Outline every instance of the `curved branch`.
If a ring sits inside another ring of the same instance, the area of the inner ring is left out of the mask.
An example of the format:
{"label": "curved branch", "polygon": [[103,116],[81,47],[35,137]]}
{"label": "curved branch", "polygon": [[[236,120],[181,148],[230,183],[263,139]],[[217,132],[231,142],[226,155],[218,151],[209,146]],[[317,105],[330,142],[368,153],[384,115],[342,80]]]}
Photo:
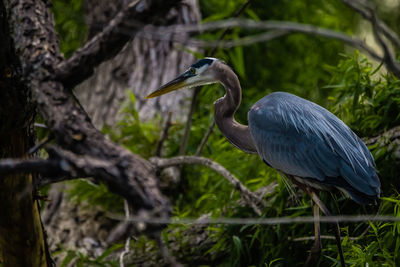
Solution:
{"label": "curved branch", "polygon": [[[21,66],[23,81],[30,92],[48,128],[54,136],[55,142],[65,150],[50,156],[50,158],[59,159],[61,168],[74,176],[88,175],[105,182],[110,190],[117,193],[126,198],[135,210],[146,213],[151,212],[163,217],[168,217],[171,209],[168,201],[161,193],[159,189],[154,168],[148,161],[109,140],[97,129],[93,125],[86,112],[74,101],[70,91],[65,88],[63,83],[54,79],[54,72],[62,61],[58,40],[55,32],[53,17],[45,1],[34,1],[7,0],[3,1],[8,13],[6,17],[10,28],[10,34]],[[87,58],[92,64],[83,64],[89,61],[81,61],[78,66],[72,64],[67,70],[66,82],[79,72],[98,64],[106,58],[104,54],[97,60],[92,59],[105,51],[103,46],[98,50],[90,50]],[[148,7],[159,8],[159,5],[170,4],[171,0],[166,1],[156,0],[151,1],[141,0],[137,7],[139,11],[145,11],[139,17],[153,11]],[[78,76],[76,82],[85,78],[88,72],[82,76]],[[118,39],[115,34],[109,34],[110,38],[113,36]],[[72,159],[65,161],[61,159]]]}
{"label": "curved branch", "polygon": [[[338,40],[364,51],[375,59],[381,61],[383,56],[378,55],[374,50],[361,40],[341,32],[327,29],[308,24],[304,24],[286,21],[257,21],[245,19],[229,19],[219,21],[207,22],[203,24],[193,25],[175,25],[160,27],[150,26],[143,30],[137,33],[137,36],[144,38],[179,42],[196,46],[200,46],[213,47],[217,45],[224,47],[225,45],[229,47],[236,45],[234,41],[223,41],[213,42],[194,39],[184,39],[178,34],[183,32],[196,33],[200,33],[213,30],[228,28],[235,28],[259,30],[269,30],[276,31],[283,35],[295,33],[301,33],[315,35]],[[256,36],[255,41],[243,39],[239,41],[238,45],[246,44],[250,44],[266,40],[267,41],[273,39],[268,35],[264,34],[265,36],[262,35]],[[125,33],[128,34],[128,32],[125,28]],[[278,34],[275,38],[280,37]]]}
{"label": "curved branch", "polygon": [[190,156],[177,156],[179,157],[167,158],[156,158],[156,157],[149,159],[153,164],[159,168],[164,168],[178,165],[187,164],[194,164],[203,165],[215,171],[221,175],[230,182],[239,193],[246,203],[248,205],[253,208],[257,215],[261,215],[261,211],[259,207],[264,208],[266,207],[266,203],[263,201],[262,197],[257,196],[256,194],[252,192],[246,187],[233,175],[221,165],[215,162],[210,159],[202,157]]}
{"label": "curved branch", "polygon": [[[103,30],[86,43],[83,47],[79,49],[69,58],[59,63],[56,67],[56,71],[53,79],[62,82],[67,88],[71,88],[82,82],[93,74],[95,68],[101,63],[115,56],[135,34],[139,28],[148,23],[152,23],[160,17],[163,17],[171,7],[179,3],[181,0],[169,0],[165,1],[157,0],[134,0],[125,6],[109,23]],[[134,17],[136,21],[141,21],[135,23],[135,28],[131,29],[129,35],[125,34],[121,34],[120,30],[129,19]]]}
{"label": "curved branch", "polygon": [[400,48],[400,39],[395,32],[388,27],[382,20],[378,19],[376,13],[373,8],[372,3],[364,1],[354,0],[342,0],[342,2],[356,11],[361,14],[363,18],[371,22],[373,24],[375,19],[376,28],[378,29],[379,33],[380,32],[391,41],[399,48]]}
{"label": "curved branch", "polygon": [[[155,40],[173,41],[188,45],[202,47],[230,47],[242,45],[248,45],[260,42],[268,41],[286,35],[296,33],[301,33],[325,37],[341,41],[347,44],[365,52],[374,59],[380,62],[384,62],[388,69],[394,73],[398,77],[400,77],[400,65],[390,51],[386,43],[382,39],[379,35],[383,34],[395,44],[400,43],[400,39],[384,24],[376,17],[375,13],[371,12],[370,21],[374,28],[374,32],[384,52],[383,56],[379,55],[373,48],[369,46],[363,41],[359,39],[341,32],[322,28],[313,25],[284,21],[257,21],[242,19],[233,19],[209,22],[197,25],[175,25],[163,27],[158,27],[150,26],[136,34],[138,37]],[[207,41],[183,37],[180,33],[184,32],[195,33],[200,33],[212,30],[230,28],[252,29],[272,31],[253,36],[249,36],[236,40],[214,41]],[[125,29],[125,34],[131,34],[127,30],[129,27]]]}
{"label": "curved branch", "polygon": [[368,139],[364,139],[364,143],[365,142],[367,146],[371,146],[386,147],[387,151],[392,154],[395,158],[400,159],[400,126],[397,126],[375,137],[370,138]]}

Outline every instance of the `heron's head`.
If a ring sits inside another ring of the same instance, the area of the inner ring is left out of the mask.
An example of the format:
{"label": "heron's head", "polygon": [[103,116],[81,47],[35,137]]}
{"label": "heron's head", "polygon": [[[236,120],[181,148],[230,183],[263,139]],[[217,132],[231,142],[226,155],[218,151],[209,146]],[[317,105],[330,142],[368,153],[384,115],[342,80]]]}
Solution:
{"label": "heron's head", "polygon": [[214,67],[222,61],[215,58],[205,58],[198,61],[183,73],[173,80],[160,87],[160,88],[148,95],[146,98],[151,98],[159,96],[178,89],[194,87],[218,82],[217,75],[217,68]]}

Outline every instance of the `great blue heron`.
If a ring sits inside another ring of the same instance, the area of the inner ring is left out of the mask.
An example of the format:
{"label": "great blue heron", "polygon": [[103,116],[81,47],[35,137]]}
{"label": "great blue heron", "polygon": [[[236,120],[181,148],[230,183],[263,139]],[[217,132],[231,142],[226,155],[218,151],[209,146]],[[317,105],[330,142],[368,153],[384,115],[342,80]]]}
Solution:
{"label": "great blue heron", "polygon": [[[147,96],[147,98],[156,97],[174,90],[219,82],[225,87],[226,93],[223,97],[214,102],[214,110],[215,121],[221,131],[234,146],[248,153],[258,153],[265,163],[283,173],[294,183],[310,195],[314,202],[314,215],[319,216],[319,207],[328,217],[330,213],[318,197],[319,190],[327,190],[338,189],[359,204],[374,202],[380,197],[380,182],[375,169],[374,159],[364,143],[339,119],[329,111],[314,103],[289,93],[281,92],[274,92],[261,99],[251,107],[248,113],[249,126],[240,124],[235,120],[234,115],[241,102],[241,87],[238,78],[232,69],[221,60],[213,58],[204,58],[195,63],[186,71],[178,77]],[[321,248],[319,232],[319,223],[315,223],[315,242],[310,254],[308,262],[319,258]],[[339,227],[336,223],[336,238],[342,265],[344,267],[344,261],[341,249]]]}

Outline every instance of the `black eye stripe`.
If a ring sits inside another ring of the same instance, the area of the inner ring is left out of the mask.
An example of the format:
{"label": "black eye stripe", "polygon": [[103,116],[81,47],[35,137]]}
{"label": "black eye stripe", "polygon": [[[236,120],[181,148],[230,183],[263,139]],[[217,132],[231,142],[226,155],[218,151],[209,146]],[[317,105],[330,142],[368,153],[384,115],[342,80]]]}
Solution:
{"label": "black eye stripe", "polygon": [[192,65],[192,67],[199,68],[205,65],[210,65],[214,60],[209,58],[205,58],[200,60],[199,61]]}

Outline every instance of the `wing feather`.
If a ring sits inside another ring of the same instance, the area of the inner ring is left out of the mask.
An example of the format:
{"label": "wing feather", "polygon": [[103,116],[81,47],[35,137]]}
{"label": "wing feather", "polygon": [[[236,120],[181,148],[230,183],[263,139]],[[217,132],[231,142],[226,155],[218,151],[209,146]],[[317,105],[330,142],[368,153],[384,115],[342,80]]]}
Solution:
{"label": "wing feather", "polygon": [[340,188],[346,191],[358,202],[360,193],[370,197],[378,197],[380,193],[380,183],[375,168],[373,157],[363,142],[339,119],[327,110],[316,104],[288,93],[278,92],[269,95],[258,101],[249,111],[249,125],[251,134],[260,155],[271,166],[285,173],[307,179],[315,180],[323,184]]}

